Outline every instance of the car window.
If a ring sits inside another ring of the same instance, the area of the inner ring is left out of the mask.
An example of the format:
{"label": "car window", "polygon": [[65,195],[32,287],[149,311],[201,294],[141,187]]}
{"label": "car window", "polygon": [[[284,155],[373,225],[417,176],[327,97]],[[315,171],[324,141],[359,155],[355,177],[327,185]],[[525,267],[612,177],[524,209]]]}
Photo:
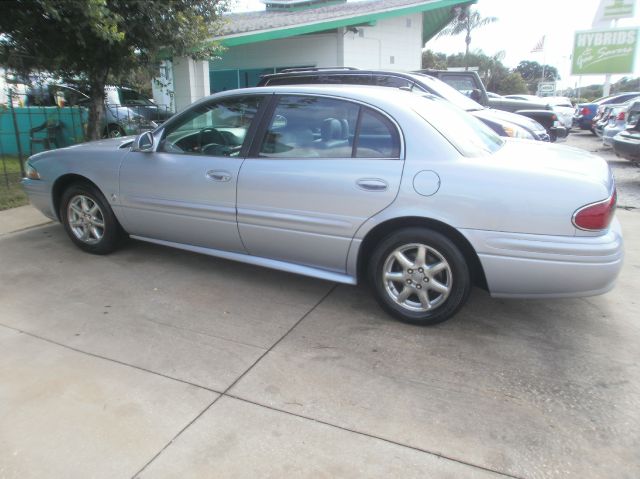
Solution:
{"label": "car window", "polygon": [[416,87],[418,87],[425,92],[434,94],[446,100],[460,108],[469,111],[481,110],[484,107],[443,81],[427,75],[415,73],[412,75],[416,82]]}
{"label": "car window", "polygon": [[414,106],[414,110],[437,130],[464,156],[473,157],[478,157],[492,154],[503,146],[504,141],[490,128],[473,116],[449,103],[431,95],[417,96]]}
{"label": "car window", "polygon": [[400,154],[400,139],[396,128],[389,119],[377,112],[368,108],[362,108],[355,152],[355,157],[362,158],[398,158]]}
{"label": "car window", "polygon": [[313,76],[293,76],[289,77],[286,76],[282,77],[278,77],[272,78],[268,80],[267,85],[273,86],[278,85],[289,85],[318,83],[317,80],[315,82]]}
{"label": "car window", "polygon": [[139,92],[131,89],[125,88],[119,88],[120,103],[123,105],[146,106],[154,106],[154,103],[147,98]]}
{"label": "car window", "polygon": [[411,88],[414,82],[403,78],[393,76],[379,75],[374,75],[374,85],[387,87],[402,88],[400,87]]}
{"label": "car window", "polygon": [[260,156],[280,158],[398,158],[400,153],[400,140],[398,131],[392,122],[379,113],[351,102],[336,99],[298,95],[287,95],[279,98],[260,147]]}
{"label": "car window", "polygon": [[238,156],[247,136],[248,131],[262,101],[263,96],[244,96],[202,104],[191,110],[177,122],[168,126],[157,150],[169,153],[216,156]]}

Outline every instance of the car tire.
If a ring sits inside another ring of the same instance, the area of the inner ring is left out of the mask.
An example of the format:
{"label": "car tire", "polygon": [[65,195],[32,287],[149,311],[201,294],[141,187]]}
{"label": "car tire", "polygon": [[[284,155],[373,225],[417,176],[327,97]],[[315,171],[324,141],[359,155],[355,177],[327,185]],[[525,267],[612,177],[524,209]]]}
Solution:
{"label": "car tire", "polygon": [[380,242],[373,252],[369,265],[369,279],[374,291],[375,297],[383,309],[399,320],[416,325],[433,325],[449,319],[461,308],[468,298],[471,288],[471,276],[469,267],[463,254],[453,241],[441,233],[425,228],[407,228],[389,235]]}
{"label": "car tire", "polygon": [[126,238],[126,234],[122,228],[103,194],[94,186],[83,183],[76,183],[67,188],[61,197],[59,215],[61,221],[68,235],[76,246],[89,253],[102,255],[110,253],[117,249]]}

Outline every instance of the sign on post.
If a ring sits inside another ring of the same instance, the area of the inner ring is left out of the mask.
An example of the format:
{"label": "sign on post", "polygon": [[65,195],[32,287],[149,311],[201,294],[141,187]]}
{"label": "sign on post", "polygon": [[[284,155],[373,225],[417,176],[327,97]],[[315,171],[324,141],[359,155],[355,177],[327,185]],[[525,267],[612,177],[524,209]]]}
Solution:
{"label": "sign on post", "polygon": [[609,26],[611,21],[623,18],[631,18],[634,16],[635,0],[601,0],[592,24],[592,27]]}
{"label": "sign on post", "polygon": [[556,90],[556,84],[555,80],[550,82],[539,82],[537,89],[537,96],[555,96]]}
{"label": "sign on post", "polygon": [[572,58],[572,75],[601,74],[613,74],[634,73],[634,61],[636,52],[638,35],[638,28],[625,28],[603,29],[576,32]]}

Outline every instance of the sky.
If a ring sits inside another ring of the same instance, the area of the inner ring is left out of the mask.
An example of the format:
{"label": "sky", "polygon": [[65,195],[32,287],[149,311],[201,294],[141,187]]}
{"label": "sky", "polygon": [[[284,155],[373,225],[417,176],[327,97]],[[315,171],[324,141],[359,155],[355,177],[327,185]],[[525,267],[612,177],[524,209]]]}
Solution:
{"label": "sky", "polygon": [[[557,67],[561,78],[558,87],[575,87],[578,83],[582,86],[604,82],[604,76],[592,75],[579,78],[570,75],[570,60],[575,30],[590,30],[600,0],[478,0],[475,6],[482,16],[496,16],[498,21],[483,28],[472,34],[471,50],[482,49],[487,55],[493,55],[501,51],[505,52],[503,63],[512,69],[522,60],[529,60],[547,63]],[[437,52],[452,53],[465,52],[464,35],[429,40],[425,47]],[[248,11],[264,9],[264,5],[258,0],[236,0],[233,11]],[[635,18],[618,20],[618,26],[640,26],[640,5],[636,4]],[[544,34],[545,36],[545,53],[531,53],[531,51]],[[636,61],[634,76],[640,76],[640,61]],[[612,82],[621,78],[625,75],[612,75]]]}

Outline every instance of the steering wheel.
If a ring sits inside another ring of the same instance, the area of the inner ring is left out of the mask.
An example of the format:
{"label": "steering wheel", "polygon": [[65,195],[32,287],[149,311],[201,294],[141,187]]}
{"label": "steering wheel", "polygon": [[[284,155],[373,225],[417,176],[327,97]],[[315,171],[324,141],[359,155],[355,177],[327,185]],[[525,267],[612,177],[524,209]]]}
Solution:
{"label": "steering wheel", "polygon": [[[197,144],[200,148],[200,152],[204,152],[205,148],[213,144],[226,145],[227,143],[225,138],[220,132],[213,128],[204,128],[199,131],[198,135]],[[203,146],[203,140],[206,133],[206,137],[207,143]]]}

